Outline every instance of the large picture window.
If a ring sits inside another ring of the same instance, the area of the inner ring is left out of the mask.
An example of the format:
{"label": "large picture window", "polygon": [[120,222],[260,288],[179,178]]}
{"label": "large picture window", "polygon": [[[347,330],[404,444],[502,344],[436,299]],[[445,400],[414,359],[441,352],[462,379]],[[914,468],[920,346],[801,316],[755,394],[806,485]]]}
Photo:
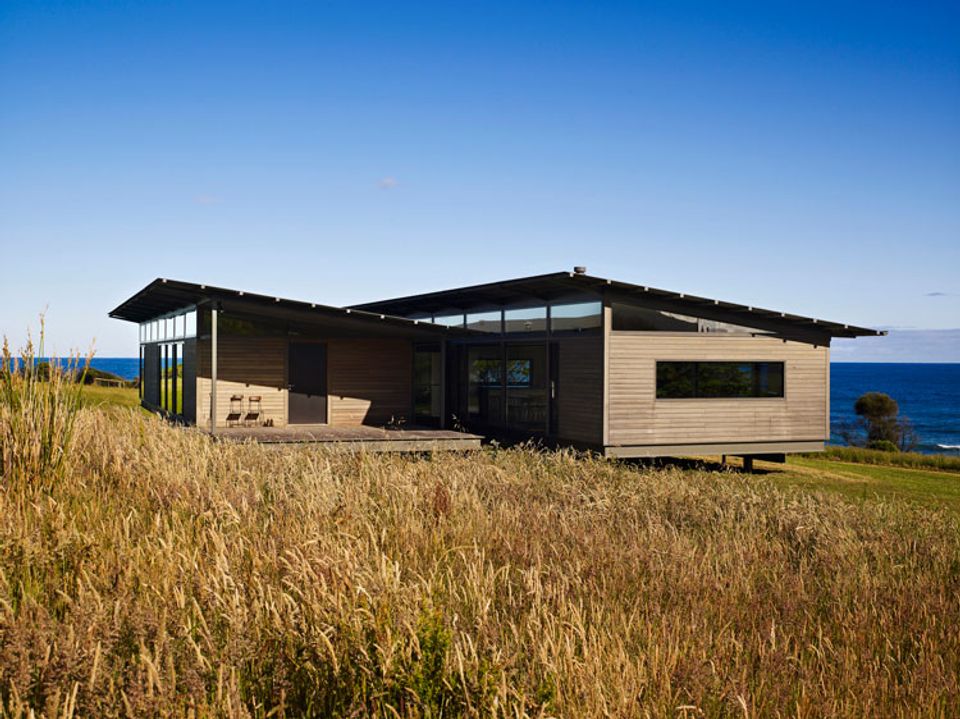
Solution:
{"label": "large picture window", "polygon": [[658,399],[709,398],[778,398],[784,396],[784,362],[697,362],[657,361],[656,366],[656,395]]}

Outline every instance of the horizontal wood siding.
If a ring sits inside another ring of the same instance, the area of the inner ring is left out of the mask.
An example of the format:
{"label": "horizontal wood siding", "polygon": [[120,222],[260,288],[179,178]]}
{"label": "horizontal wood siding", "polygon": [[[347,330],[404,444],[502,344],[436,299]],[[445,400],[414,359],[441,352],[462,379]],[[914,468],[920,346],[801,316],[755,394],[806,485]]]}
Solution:
{"label": "horizontal wood siding", "polygon": [[412,420],[412,344],[406,340],[345,340],[330,340],[327,344],[329,413],[331,425],[386,424],[392,417]]}
{"label": "horizontal wood siding", "polygon": [[558,339],[557,397],[557,425],[556,432],[558,440],[595,445],[603,444],[603,350],[602,337]]}
{"label": "horizontal wood siding", "polygon": [[[231,395],[243,395],[243,411],[247,412],[249,397],[261,395],[264,418],[273,420],[276,426],[286,425],[287,413],[286,365],[287,359],[287,339],[282,337],[243,337],[230,335],[218,337],[217,426],[225,426],[227,416],[231,411],[230,399]],[[196,410],[197,424],[209,427],[211,382],[211,349],[209,337],[197,341],[197,365],[198,369]]]}
{"label": "horizontal wood siding", "polygon": [[[761,337],[737,336],[659,334],[636,332],[613,332],[610,336],[609,395],[609,445],[640,445],[803,440],[821,440],[826,438],[828,423],[828,348]],[[657,360],[746,361],[783,361],[785,365],[785,398],[656,400],[655,365]]]}

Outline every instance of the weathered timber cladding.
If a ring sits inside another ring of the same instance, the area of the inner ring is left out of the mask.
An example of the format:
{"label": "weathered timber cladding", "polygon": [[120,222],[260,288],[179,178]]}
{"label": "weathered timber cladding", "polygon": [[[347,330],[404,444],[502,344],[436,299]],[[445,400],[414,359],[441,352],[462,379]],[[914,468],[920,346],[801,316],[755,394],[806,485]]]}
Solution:
{"label": "weathered timber cladding", "polygon": [[602,337],[591,337],[562,339],[558,341],[558,383],[556,400],[558,405],[556,434],[559,440],[594,445],[602,445],[603,421],[603,358]]}
{"label": "weathered timber cladding", "polygon": [[[609,397],[609,445],[644,445],[725,442],[750,442],[825,439],[828,425],[828,348],[764,337],[703,335],[675,335],[635,332],[612,332],[610,336]],[[656,360],[741,361],[783,361],[785,365],[785,398],[656,400],[655,364]]]}
{"label": "weathered timber cladding", "polygon": [[412,420],[412,346],[410,341],[378,339],[364,340],[343,339],[328,341],[328,396],[330,425],[386,424],[392,417]]}
{"label": "weathered timber cladding", "polygon": [[[272,419],[276,426],[286,425],[287,401],[286,365],[287,359],[287,339],[282,337],[249,337],[225,335],[218,337],[217,426],[226,426],[226,418],[231,409],[230,397],[234,395],[243,395],[243,412],[247,411],[250,396],[261,396],[264,419]],[[209,337],[197,341],[197,391],[196,406],[197,425],[209,427],[210,405],[211,347]]]}

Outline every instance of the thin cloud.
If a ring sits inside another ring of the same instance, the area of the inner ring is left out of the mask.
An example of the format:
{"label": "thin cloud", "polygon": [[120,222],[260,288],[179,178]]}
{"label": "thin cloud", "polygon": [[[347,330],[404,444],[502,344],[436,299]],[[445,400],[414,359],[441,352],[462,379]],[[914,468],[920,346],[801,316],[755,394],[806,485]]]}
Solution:
{"label": "thin cloud", "polygon": [[377,184],[377,187],[382,190],[390,190],[396,188],[399,184],[397,179],[391,176],[387,176],[380,179]]}
{"label": "thin cloud", "polygon": [[208,194],[200,194],[193,198],[194,203],[203,206],[207,206],[220,204],[221,200],[219,196]]}

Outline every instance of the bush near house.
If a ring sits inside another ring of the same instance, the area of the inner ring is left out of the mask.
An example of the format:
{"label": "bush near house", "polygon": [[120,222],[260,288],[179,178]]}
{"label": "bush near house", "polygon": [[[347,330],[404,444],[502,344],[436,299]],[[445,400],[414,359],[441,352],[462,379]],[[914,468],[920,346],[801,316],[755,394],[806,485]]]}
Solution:
{"label": "bush near house", "polygon": [[846,445],[884,451],[909,451],[917,447],[918,439],[909,419],[899,415],[899,404],[887,394],[878,392],[868,392],[859,397],[854,405],[855,414],[859,417],[857,422],[840,428],[839,433]]}

